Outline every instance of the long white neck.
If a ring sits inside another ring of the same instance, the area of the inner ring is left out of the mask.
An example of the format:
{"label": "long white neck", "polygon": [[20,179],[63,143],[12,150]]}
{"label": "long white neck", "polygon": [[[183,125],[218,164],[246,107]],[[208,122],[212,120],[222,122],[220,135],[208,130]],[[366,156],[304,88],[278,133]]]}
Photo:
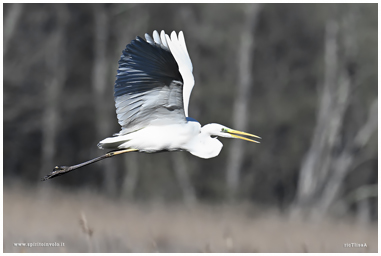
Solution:
{"label": "long white neck", "polygon": [[218,156],[223,146],[223,144],[216,138],[211,138],[211,133],[207,125],[203,127],[202,127],[200,132],[191,142],[187,150],[192,154],[198,157],[206,159],[211,158]]}

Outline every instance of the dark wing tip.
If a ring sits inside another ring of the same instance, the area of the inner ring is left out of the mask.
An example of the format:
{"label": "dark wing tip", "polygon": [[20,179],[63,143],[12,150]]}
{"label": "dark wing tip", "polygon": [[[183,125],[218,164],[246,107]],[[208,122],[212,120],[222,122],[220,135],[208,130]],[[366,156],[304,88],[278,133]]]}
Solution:
{"label": "dark wing tip", "polygon": [[119,61],[119,67],[117,73],[114,90],[114,97],[118,97],[127,93],[131,90],[133,92],[141,85],[147,85],[150,81],[154,83],[160,81],[168,85],[174,80],[183,82],[182,77],[178,69],[178,65],[170,51],[161,47],[160,44],[146,42],[143,38],[137,36],[135,40],[132,40],[130,44],[127,45],[123,52]]}

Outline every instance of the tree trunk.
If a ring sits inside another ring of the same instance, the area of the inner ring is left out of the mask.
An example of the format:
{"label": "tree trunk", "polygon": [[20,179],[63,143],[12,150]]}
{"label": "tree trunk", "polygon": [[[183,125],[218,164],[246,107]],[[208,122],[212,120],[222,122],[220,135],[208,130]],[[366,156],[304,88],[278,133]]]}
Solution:
{"label": "tree trunk", "polygon": [[[245,131],[247,126],[247,111],[250,92],[250,88],[253,84],[252,69],[252,62],[255,45],[254,33],[256,24],[261,6],[258,4],[246,4],[244,12],[245,16],[245,20],[242,28],[238,56],[238,88],[233,111],[233,124],[236,129]],[[228,193],[228,198],[232,201],[236,197],[239,185],[240,173],[244,154],[243,141],[239,140],[234,140],[231,146],[227,164],[226,178]]]}
{"label": "tree trunk", "polygon": [[377,129],[377,99],[375,99],[370,108],[367,120],[363,126],[358,131],[353,142],[343,150],[339,156],[332,160],[332,173],[328,179],[324,180],[325,186],[323,192],[320,197],[317,205],[318,209],[314,214],[318,217],[325,214],[336,198],[340,190],[347,173],[351,170],[351,167],[356,158],[356,154],[367,144],[371,136]]}
{"label": "tree trunk", "polygon": [[124,163],[125,169],[127,169],[128,170],[125,175],[122,185],[122,187],[121,196],[128,199],[128,200],[132,201],[135,199],[135,195],[136,185],[138,180],[139,174],[138,156],[136,153],[132,153],[125,156],[124,157]]}
{"label": "tree trunk", "polygon": [[298,207],[303,207],[311,203],[315,196],[318,185],[318,176],[319,172],[322,168],[327,169],[327,162],[323,163],[324,155],[327,156],[328,149],[329,125],[332,118],[330,115],[333,113],[333,97],[335,90],[337,71],[337,44],[338,24],[334,21],[328,21],[326,25],[325,46],[325,77],[323,89],[320,96],[320,102],[318,112],[318,118],[310,148],[306,155],[302,164],[299,178],[297,194],[296,196]]}
{"label": "tree trunk", "polygon": [[4,32],[3,37],[4,35],[3,48],[3,54],[4,56],[7,52],[9,44],[14,34],[16,28],[21,16],[23,10],[24,4],[14,3],[12,3],[8,14],[5,18],[4,23]]}
{"label": "tree trunk", "polygon": [[[96,137],[100,140],[112,134],[111,125],[113,121],[110,115],[110,109],[108,106],[105,96],[110,92],[112,87],[109,83],[108,77],[107,44],[108,40],[109,18],[106,8],[102,3],[93,5],[95,31],[94,40],[94,62],[92,74],[93,81],[92,82],[94,97],[94,101],[96,128]],[[117,170],[115,161],[101,161],[101,167],[104,174],[103,184],[103,188],[106,193],[111,196],[116,196],[116,176]]]}
{"label": "tree trunk", "polygon": [[56,6],[57,21],[57,25],[51,35],[48,39],[49,41],[46,48],[46,64],[48,72],[48,76],[45,82],[45,104],[42,125],[42,167],[40,171],[40,177],[42,177],[54,167],[54,159],[56,152],[56,137],[59,128],[60,104],[61,103],[60,98],[61,92],[66,80],[67,64],[65,59],[66,45],[65,41],[66,29],[69,18],[69,14],[66,5],[60,5],[60,7]]}
{"label": "tree trunk", "polygon": [[[302,162],[293,214],[297,214],[304,210],[311,209],[312,216],[321,218],[326,213],[337,197],[347,174],[351,169],[352,164],[358,155],[358,151],[367,143],[377,126],[375,121],[377,100],[371,105],[367,122],[361,127],[358,130],[353,141],[343,142],[344,117],[351,100],[351,93],[354,86],[355,76],[348,67],[356,62],[357,47],[355,39],[355,14],[354,10],[350,10],[344,18],[344,23],[340,31],[338,23],[334,20],[328,21],[326,25],[325,48],[325,79],[319,105],[317,122],[310,148]],[[339,47],[343,50],[343,55],[338,62],[339,36],[339,31],[342,41]]]}
{"label": "tree trunk", "polygon": [[174,151],[171,155],[173,164],[173,169],[175,170],[177,179],[183,194],[183,200],[185,204],[186,205],[190,207],[194,205],[197,201],[197,199],[195,191],[188,174],[189,173],[187,161],[187,157],[185,152],[178,152],[174,153]]}

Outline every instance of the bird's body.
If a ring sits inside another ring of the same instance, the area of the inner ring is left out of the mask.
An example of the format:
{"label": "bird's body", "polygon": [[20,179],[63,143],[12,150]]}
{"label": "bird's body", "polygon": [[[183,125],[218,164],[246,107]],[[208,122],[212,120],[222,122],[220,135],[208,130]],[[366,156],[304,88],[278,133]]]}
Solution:
{"label": "bird's body", "polygon": [[[150,153],[162,151],[168,151],[185,150],[196,156],[203,158],[209,158],[217,156],[222,148],[222,143],[216,138],[211,138],[209,134],[201,131],[206,127],[201,127],[200,123],[192,121],[193,122],[188,122],[184,125],[178,124],[174,124],[163,126],[150,126],[128,134],[107,138],[101,141],[98,146],[104,149],[130,149],[132,148],[142,152]],[[156,135],[160,133],[160,137]]]}
{"label": "bird's body", "polygon": [[146,41],[138,37],[126,46],[121,57],[114,88],[114,97],[118,121],[122,128],[120,132],[99,142],[98,148],[112,150],[110,153],[78,165],[67,167],[56,167],[52,173],[44,178],[48,179],[66,173],[72,170],[115,155],[135,151],[150,153],[161,151],[185,150],[200,158],[211,158],[219,155],[223,145],[216,137],[237,138],[259,143],[241,135],[260,138],[251,134],[234,130],[219,124],[212,123],[201,127],[200,123],[188,116],[188,108],[191,92],[194,86],[193,67],[187,50],[183,33],[172,32],[170,37],[162,30],[160,35],[155,30],[152,37],[145,33]]}
{"label": "bird's body", "polygon": [[[185,149],[189,142],[200,133],[201,125],[197,122],[188,122],[190,123],[178,124],[174,124],[151,126],[145,127],[133,132],[104,139],[97,146],[104,149],[123,149],[134,148],[140,151],[148,153],[165,150],[174,150]],[[160,137],[156,135],[160,133]]]}

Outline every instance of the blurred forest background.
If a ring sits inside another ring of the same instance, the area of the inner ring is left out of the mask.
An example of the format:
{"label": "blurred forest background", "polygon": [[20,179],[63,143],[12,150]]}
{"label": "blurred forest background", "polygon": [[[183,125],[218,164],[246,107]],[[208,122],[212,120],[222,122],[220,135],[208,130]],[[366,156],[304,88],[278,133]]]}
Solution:
{"label": "blurred forest background", "polygon": [[[146,202],[179,203],[191,208],[197,205],[237,205],[243,203],[265,209],[275,209],[282,214],[310,219],[323,219],[327,216],[355,218],[359,223],[373,226],[377,223],[378,207],[377,76],[378,17],[377,4],[4,4],[3,76],[4,178],[4,198],[15,184],[44,191],[92,191],[110,200],[140,203]],[[121,51],[136,37],[162,29],[168,33],[183,30],[194,69],[195,84],[190,101],[189,114],[203,125],[214,122],[262,136],[261,144],[221,139],[224,147],[219,156],[208,160],[197,158],[186,152],[159,153],[155,154],[131,153],[106,160],[44,183],[39,180],[51,171],[54,166],[76,164],[103,154],[96,146],[99,141],[119,131],[114,105],[113,87]],[[15,201],[4,199],[4,214],[4,240],[7,235],[7,217],[14,215]]]}

